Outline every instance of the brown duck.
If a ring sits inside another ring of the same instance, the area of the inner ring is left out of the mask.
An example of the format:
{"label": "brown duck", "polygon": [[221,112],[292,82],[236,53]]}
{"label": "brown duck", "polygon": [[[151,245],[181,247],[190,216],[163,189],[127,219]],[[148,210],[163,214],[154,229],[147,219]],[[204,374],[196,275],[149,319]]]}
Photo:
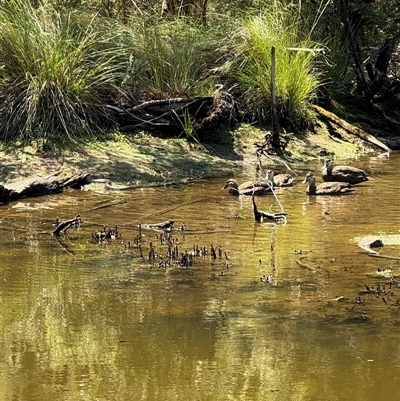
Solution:
{"label": "brown duck", "polygon": [[248,196],[257,195],[257,196],[266,194],[271,193],[270,183],[261,181],[260,182],[256,181],[247,181],[239,185],[235,179],[228,179],[222,189],[224,190],[229,187],[229,194],[237,196],[241,195]]}
{"label": "brown duck", "polygon": [[368,180],[368,178],[363,170],[350,166],[333,166],[333,163],[331,159],[326,159],[323,166],[322,171],[322,177],[324,181],[329,182],[345,182],[353,184],[359,183]]}
{"label": "brown duck", "polygon": [[305,177],[302,183],[310,183],[306,192],[310,195],[338,195],[346,193],[353,191],[353,185],[346,182],[325,182],[320,184],[316,187],[316,181],[315,177],[313,173],[309,172]]}
{"label": "brown duck", "polygon": [[266,180],[270,181],[272,182],[274,187],[283,187],[292,186],[294,181],[294,177],[292,175],[285,173],[275,175],[273,171],[271,170],[267,170],[266,173]]}

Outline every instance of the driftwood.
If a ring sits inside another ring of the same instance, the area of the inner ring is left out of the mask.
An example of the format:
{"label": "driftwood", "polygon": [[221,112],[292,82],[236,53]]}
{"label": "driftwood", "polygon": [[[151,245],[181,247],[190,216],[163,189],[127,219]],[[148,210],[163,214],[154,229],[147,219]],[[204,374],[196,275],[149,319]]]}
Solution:
{"label": "driftwood", "polygon": [[74,188],[79,188],[89,183],[90,179],[89,174],[78,172],[74,172],[63,170],[44,177],[36,177],[12,183],[0,185],[0,203],[5,203],[22,198],[40,196],[62,192],[64,189],[69,187]]}
{"label": "driftwood", "polygon": [[381,258],[395,260],[400,260],[400,258],[398,257],[392,256],[382,255],[378,253],[368,253],[368,256]]}
{"label": "driftwood", "polygon": [[141,102],[129,101],[122,105],[112,104],[107,104],[100,106],[110,114],[111,119],[117,123],[118,129],[122,132],[135,132],[141,130],[164,132],[170,135],[175,135],[183,132],[188,128],[193,128],[193,130],[198,136],[209,135],[210,128],[218,128],[222,126],[231,127],[236,121],[236,107],[232,96],[226,89],[225,91],[220,85],[212,96],[185,98],[175,98],[145,101]]}
{"label": "driftwood", "polygon": [[57,219],[56,223],[56,227],[54,231],[53,230],[53,235],[58,236],[59,236],[63,233],[64,235],[67,231],[67,230],[73,226],[78,226],[82,223],[81,216],[78,214],[72,219],[65,221],[61,221],[60,223]]}
{"label": "driftwood", "polygon": [[104,188],[115,191],[119,191],[124,190],[134,189],[140,187],[139,185],[118,186],[113,185],[111,180],[107,179],[99,178],[101,179],[91,179],[91,182],[94,183],[104,183]]}
{"label": "driftwood", "polygon": [[369,253],[374,254],[379,254],[378,252],[371,248],[381,248],[384,246],[382,240],[378,237],[370,235],[367,235],[359,240],[357,244],[359,247],[365,250]]}
{"label": "driftwood", "polygon": [[339,126],[349,133],[360,138],[365,141],[370,143],[387,152],[391,152],[391,149],[379,140],[372,135],[368,133],[360,128],[353,125],[341,119],[335,114],[330,112],[319,106],[313,106],[320,116],[329,123],[333,123]]}
{"label": "driftwood", "polygon": [[140,227],[144,229],[161,230],[171,230],[174,223],[174,220],[168,220],[163,222],[150,224],[141,224]]}

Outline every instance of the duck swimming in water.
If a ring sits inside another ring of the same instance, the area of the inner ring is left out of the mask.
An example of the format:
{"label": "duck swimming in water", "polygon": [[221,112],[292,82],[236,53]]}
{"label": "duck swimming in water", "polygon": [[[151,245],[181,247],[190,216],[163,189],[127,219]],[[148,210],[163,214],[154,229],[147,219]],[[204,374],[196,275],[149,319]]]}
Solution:
{"label": "duck swimming in water", "polygon": [[272,192],[270,183],[265,181],[247,181],[239,185],[235,179],[228,179],[222,189],[224,190],[229,187],[229,194],[237,196],[242,195],[247,196],[258,195],[264,195]]}
{"label": "duck swimming in water", "polygon": [[326,159],[323,166],[322,171],[322,177],[324,181],[329,182],[346,182],[352,184],[356,184],[368,180],[368,178],[363,170],[350,166],[333,166],[333,163],[331,159]]}
{"label": "duck swimming in water", "polygon": [[305,177],[302,183],[310,183],[306,192],[310,195],[338,195],[346,193],[353,191],[353,185],[346,182],[325,182],[320,184],[316,187],[316,179],[313,173],[309,172]]}
{"label": "duck swimming in water", "polygon": [[254,196],[252,196],[253,212],[255,221],[259,223],[266,221],[272,220],[278,222],[285,222],[286,224],[286,216],[287,214],[283,211],[280,213],[270,213],[264,212],[258,209],[255,200]]}
{"label": "duck swimming in water", "polygon": [[266,177],[265,179],[272,182],[274,187],[283,187],[292,186],[294,181],[294,177],[292,175],[284,173],[275,175],[273,171],[271,170],[267,170],[266,173]]}

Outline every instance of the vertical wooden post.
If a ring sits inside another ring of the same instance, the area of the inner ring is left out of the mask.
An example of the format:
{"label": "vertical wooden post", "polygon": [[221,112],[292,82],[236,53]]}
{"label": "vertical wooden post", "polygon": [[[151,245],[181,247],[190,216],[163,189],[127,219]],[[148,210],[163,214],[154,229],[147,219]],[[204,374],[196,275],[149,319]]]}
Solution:
{"label": "vertical wooden post", "polygon": [[207,6],[208,0],[204,0],[202,5],[201,16],[202,19],[202,23],[205,27],[207,24]]}
{"label": "vertical wooden post", "polygon": [[276,76],[275,69],[275,48],[274,45],[271,49],[271,98],[272,102],[271,106],[272,118],[272,144],[278,146],[279,146],[280,142],[279,134],[278,117],[277,113],[276,94],[276,85],[275,80]]}

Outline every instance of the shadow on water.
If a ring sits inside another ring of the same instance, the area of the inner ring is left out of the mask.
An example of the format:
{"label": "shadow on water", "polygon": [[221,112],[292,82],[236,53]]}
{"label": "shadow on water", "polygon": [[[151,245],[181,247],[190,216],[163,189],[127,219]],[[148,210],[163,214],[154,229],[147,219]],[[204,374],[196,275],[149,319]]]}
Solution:
{"label": "shadow on water", "polygon": [[[398,194],[400,155],[394,154],[389,159],[371,158],[359,161],[358,165],[369,173],[371,180],[358,186],[352,194],[339,197],[307,197],[302,172],[319,169],[317,165],[304,166],[293,187],[276,190],[279,200],[288,214],[286,225],[254,222],[251,198],[239,199],[221,190],[226,178],[199,181],[183,187],[167,188],[147,188],[123,192],[72,191],[49,197],[29,199],[0,207],[0,254],[2,352],[0,398],[6,400],[80,399],[147,400],[221,400],[232,399],[261,400],[356,400],[397,399],[399,393],[400,257],[398,241],[400,223]],[[83,224],[59,237],[51,237],[53,219],[68,219],[81,213]],[[381,236],[385,242],[379,257],[370,255],[356,244],[365,235]],[[258,208],[273,213],[281,210],[272,195],[257,197]],[[95,241],[91,235],[117,225],[120,236]],[[174,220],[175,230],[168,234],[145,225]]]}

